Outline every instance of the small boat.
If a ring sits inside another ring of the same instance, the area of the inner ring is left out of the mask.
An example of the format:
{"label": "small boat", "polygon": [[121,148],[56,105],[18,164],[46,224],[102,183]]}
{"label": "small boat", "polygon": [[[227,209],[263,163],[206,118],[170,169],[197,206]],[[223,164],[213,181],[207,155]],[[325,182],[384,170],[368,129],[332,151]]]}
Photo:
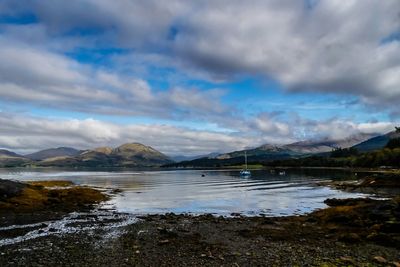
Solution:
{"label": "small boat", "polygon": [[248,177],[251,176],[251,172],[247,169],[247,154],[245,150],[245,169],[241,170],[240,172],[240,176],[244,177]]}
{"label": "small boat", "polygon": [[240,173],[241,176],[245,177],[248,176],[246,177],[251,176],[251,172],[248,170],[241,170]]}

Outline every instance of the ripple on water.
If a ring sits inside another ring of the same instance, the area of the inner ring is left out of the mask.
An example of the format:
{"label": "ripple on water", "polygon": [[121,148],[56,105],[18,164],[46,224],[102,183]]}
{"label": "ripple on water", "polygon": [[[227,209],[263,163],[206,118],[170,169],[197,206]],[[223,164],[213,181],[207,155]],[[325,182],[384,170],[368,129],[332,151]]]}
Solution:
{"label": "ripple on water", "polygon": [[207,170],[149,171],[115,171],[111,172],[101,171],[58,171],[54,170],[38,171],[27,171],[3,173],[0,169],[0,174],[7,178],[26,180],[42,180],[51,179],[68,180],[77,184],[93,186],[100,188],[117,188],[123,190],[123,194],[117,194],[108,204],[120,212],[125,212],[134,214],[163,213],[167,212],[200,214],[209,213],[214,213],[225,216],[234,213],[240,212],[252,216],[268,211],[267,216],[271,216],[300,214],[324,207],[323,201],[328,197],[343,198],[365,196],[358,194],[340,192],[327,187],[316,186],[316,182],[331,180],[336,177],[343,178],[348,174],[334,175],[306,174],[288,169],[285,175],[272,174],[267,170],[252,171],[252,176],[246,179],[240,178],[238,170]]}

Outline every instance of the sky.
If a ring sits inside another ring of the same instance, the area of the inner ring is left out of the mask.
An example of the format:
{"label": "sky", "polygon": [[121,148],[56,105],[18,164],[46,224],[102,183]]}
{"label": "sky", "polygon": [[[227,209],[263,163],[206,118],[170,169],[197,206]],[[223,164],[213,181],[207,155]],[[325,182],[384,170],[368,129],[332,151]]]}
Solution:
{"label": "sky", "polygon": [[153,147],[168,155],[199,155],[214,152],[225,152],[267,144],[285,144],[303,140],[330,138],[336,140],[363,133],[381,134],[391,131],[400,121],[400,2],[396,0],[253,0],[249,1],[229,0],[170,1],[140,0],[0,0],[0,147],[21,153],[28,153],[50,147],[69,146],[82,149],[104,146],[116,146],[129,142],[139,142]]}

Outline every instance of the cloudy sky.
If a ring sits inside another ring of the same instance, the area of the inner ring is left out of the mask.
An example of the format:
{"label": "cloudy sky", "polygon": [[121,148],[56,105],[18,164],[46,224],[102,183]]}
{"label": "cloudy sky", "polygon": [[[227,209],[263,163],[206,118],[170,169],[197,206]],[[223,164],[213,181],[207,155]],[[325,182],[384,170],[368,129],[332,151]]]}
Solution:
{"label": "cloudy sky", "polygon": [[391,130],[400,120],[400,0],[262,0],[244,1],[230,0],[170,1],[134,0],[0,0],[0,147],[23,153],[56,146],[72,146],[80,149],[107,145],[114,146],[127,142],[142,142],[170,155],[193,155],[214,152],[224,152],[268,143],[280,144],[309,139],[326,138],[340,139],[359,133],[383,133]]}

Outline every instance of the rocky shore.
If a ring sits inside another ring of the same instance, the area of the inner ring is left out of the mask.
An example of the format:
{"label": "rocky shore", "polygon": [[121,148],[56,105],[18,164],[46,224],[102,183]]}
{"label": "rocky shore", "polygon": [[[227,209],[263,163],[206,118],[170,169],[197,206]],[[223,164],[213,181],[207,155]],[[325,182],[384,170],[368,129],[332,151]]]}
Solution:
{"label": "rocky shore", "polygon": [[[233,214],[230,218],[207,215],[196,216],[171,214],[151,215],[135,218],[130,215],[117,213],[111,210],[96,210],[92,212],[69,214],[71,220],[65,220],[63,225],[59,227],[49,221],[20,228],[0,227],[0,266],[7,266],[400,266],[400,197],[396,196],[382,200],[372,199],[327,199],[326,204],[330,207],[302,216],[278,217],[244,217],[239,214]],[[18,236],[26,236],[34,231],[38,237],[18,240]],[[372,180],[365,180],[364,186],[370,185]],[[372,183],[379,184],[380,180]]]}

